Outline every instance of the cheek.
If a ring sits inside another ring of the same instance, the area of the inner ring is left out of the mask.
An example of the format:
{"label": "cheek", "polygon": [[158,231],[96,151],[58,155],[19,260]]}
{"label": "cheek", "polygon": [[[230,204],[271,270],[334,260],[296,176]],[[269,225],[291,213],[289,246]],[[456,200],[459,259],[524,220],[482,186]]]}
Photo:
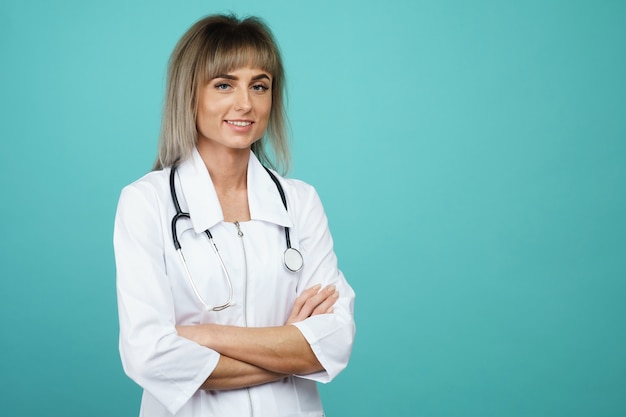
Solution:
{"label": "cheek", "polygon": [[271,100],[266,100],[268,101],[263,102],[259,108],[260,112],[260,114],[262,114],[264,120],[267,122],[271,113],[272,107],[272,105]]}
{"label": "cheek", "polygon": [[196,120],[196,124],[199,125],[210,123],[218,119],[218,113],[214,106],[209,105],[205,104],[198,105]]}
{"label": "cheek", "polygon": [[270,114],[270,108],[264,110],[263,115],[260,119],[260,122],[259,127],[262,127],[263,130],[266,130],[269,120]]}

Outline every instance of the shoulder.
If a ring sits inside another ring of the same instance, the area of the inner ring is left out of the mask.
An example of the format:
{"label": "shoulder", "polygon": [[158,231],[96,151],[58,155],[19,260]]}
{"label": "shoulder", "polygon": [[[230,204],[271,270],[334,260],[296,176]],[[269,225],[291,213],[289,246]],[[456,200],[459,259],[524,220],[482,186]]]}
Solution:
{"label": "shoulder", "polygon": [[122,189],[122,193],[128,190],[135,190],[138,192],[154,192],[168,186],[170,168],[166,168],[161,170],[152,171],[127,185]]}
{"label": "shoulder", "polygon": [[126,194],[141,194],[145,195],[154,194],[160,194],[165,191],[169,192],[169,179],[170,167],[160,170],[152,171],[122,188],[122,197]]}
{"label": "shoulder", "polygon": [[284,184],[284,186],[297,195],[302,196],[307,196],[313,194],[317,194],[315,188],[310,184],[298,179],[288,178],[280,178]]}
{"label": "shoulder", "polygon": [[300,215],[306,217],[313,211],[324,213],[324,210],[316,188],[312,185],[304,181],[298,179],[279,177],[284,188],[289,207],[288,210]]}
{"label": "shoulder", "polygon": [[169,168],[156,171],[151,171],[140,178],[125,186],[121,191],[118,204],[118,208],[125,206],[129,206],[138,209],[145,206],[158,207],[163,200],[169,196]]}
{"label": "shoulder", "polygon": [[301,180],[292,178],[283,177],[273,169],[269,169],[272,175],[278,179],[289,201],[294,200],[294,202],[307,200],[314,196],[317,196],[317,192],[313,186]]}

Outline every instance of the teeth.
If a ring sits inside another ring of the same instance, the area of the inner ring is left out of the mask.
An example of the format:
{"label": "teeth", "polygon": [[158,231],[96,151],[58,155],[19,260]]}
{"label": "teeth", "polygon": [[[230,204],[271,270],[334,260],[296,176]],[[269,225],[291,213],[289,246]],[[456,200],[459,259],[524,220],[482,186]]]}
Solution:
{"label": "teeth", "polygon": [[236,121],[228,121],[226,122],[232,125],[243,127],[248,126],[252,124],[252,122]]}

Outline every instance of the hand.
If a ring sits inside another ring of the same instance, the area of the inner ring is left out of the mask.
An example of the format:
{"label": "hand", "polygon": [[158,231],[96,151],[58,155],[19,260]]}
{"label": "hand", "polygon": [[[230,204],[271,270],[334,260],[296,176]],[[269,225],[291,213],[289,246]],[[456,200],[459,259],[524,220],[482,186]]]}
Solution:
{"label": "hand", "polygon": [[320,291],[321,284],[317,284],[303,292],[295,301],[288,319],[285,324],[292,324],[313,316],[321,314],[329,314],[333,312],[333,307],[339,296],[334,285],[327,286]]}

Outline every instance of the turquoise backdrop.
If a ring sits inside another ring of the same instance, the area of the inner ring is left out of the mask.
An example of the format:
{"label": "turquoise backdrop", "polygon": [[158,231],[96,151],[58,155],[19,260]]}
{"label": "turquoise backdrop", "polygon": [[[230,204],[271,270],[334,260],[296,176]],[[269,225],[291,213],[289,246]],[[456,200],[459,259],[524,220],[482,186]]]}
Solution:
{"label": "turquoise backdrop", "polygon": [[3,0],[0,6],[0,265],[2,288],[0,292],[0,416],[137,416],[141,390],[122,373],[117,350],[117,320],[112,225],[120,189],[149,170],[155,155],[166,63],[175,42],[194,21],[209,13],[224,11],[260,15],[268,21],[283,49],[287,70],[295,165],[292,175],[315,185],[325,203],[341,266],[357,293],[357,338],[350,367],[332,383],[321,388],[328,416],[569,416],[626,416],[626,1],[590,1],[391,0],[385,1],[167,1]]}

